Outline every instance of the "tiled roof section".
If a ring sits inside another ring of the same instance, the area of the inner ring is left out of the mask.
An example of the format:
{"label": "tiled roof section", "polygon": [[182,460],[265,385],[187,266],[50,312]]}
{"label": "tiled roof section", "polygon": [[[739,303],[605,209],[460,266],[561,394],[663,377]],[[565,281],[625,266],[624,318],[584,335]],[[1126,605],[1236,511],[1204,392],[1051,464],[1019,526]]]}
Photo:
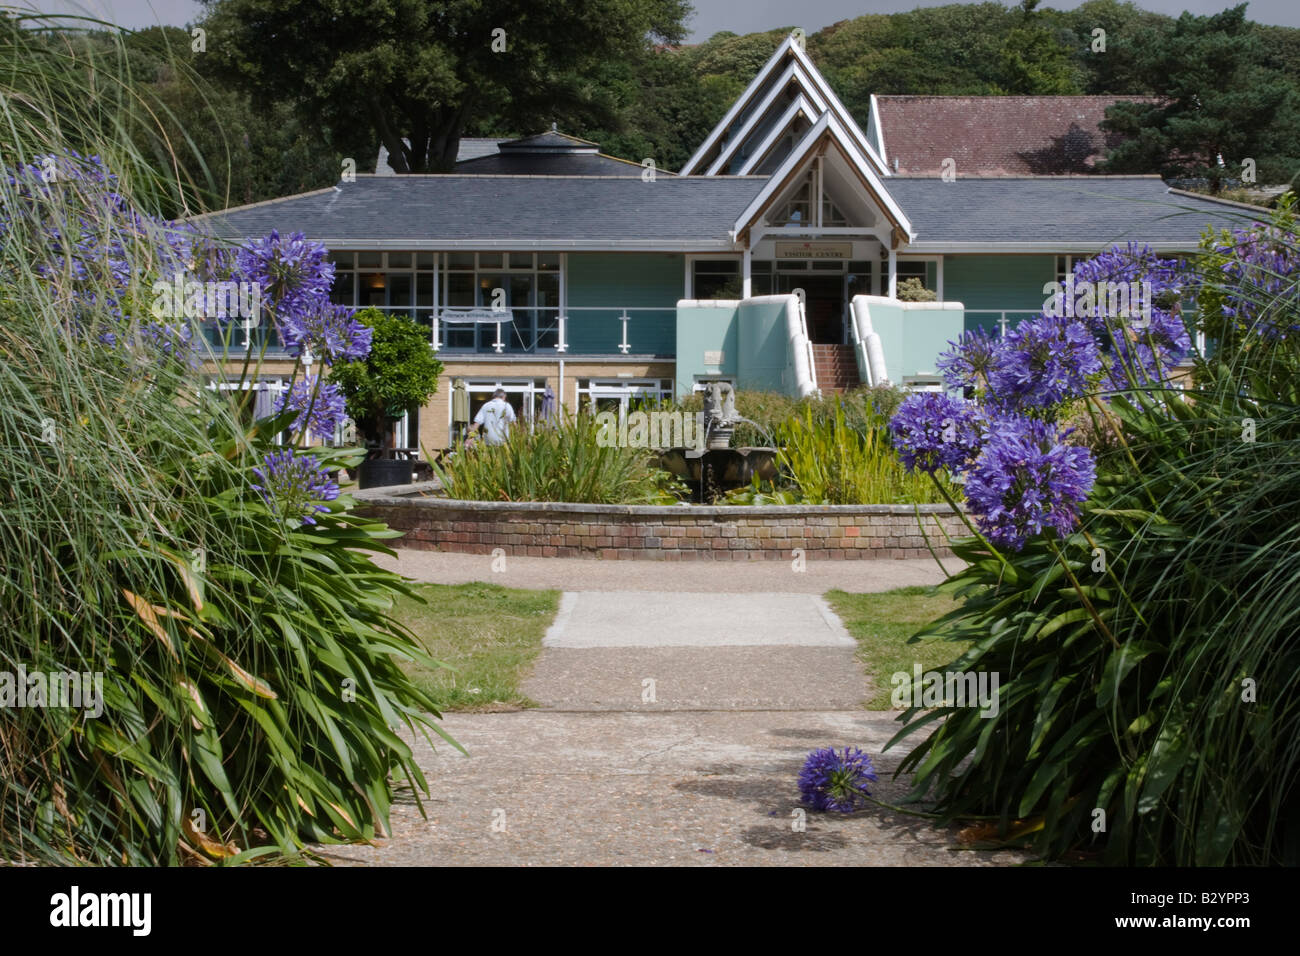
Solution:
{"label": "tiled roof section", "polygon": [[[457,163],[485,156],[497,154],[499,144],[509,141],[496,138],[462,137],[458,143]],[[377,159],[375,174],[388,176],[397,175],[388,164],[388,150],[381,143]]]}
{"label": "tiled roof section", "polygon": [[503,151],[539,150],[572,152],[576,151],[595,152],[599,150],[599,144],[553,130],[501,143],[498,147]]}
{"label": "tiled roof section", "polygon": [[1158,176],[1071,176],[1067,177],[1009,177],[967,178],[945,183],[941,178],[892,178],[886,184],[916,228],[916,245],[934,242],[997,243],[1040,242],[1046,243],[1185,242],[1191,249],[1207,224],[1217,228],[1239,226],[1250,221],[1251,212],[1233,204],[1171,191]]}
{"label": "tiled roof section", "polygon": [[1151,102],[1150,98],[1137,96],[900,96],[876,97],[887,162],[891,168],[897,159],[899,175],[940,175],[945,158],[953,158],[957,176],[1055,175],[1087,172],[1123,138],[1099,128],[1107,107],[1124,100]]}
{"label": "tiled roof section", "polygon": [[496,138],[468,137],[462,137],[458,143],[457,163],[489,155],[495,155],[500,144],[508,141]]}
{"label": "tiled roof section", "polygon": [[507,152],[503,143],[501,153],[460,162],[455,167],[456,174],[482,175],[546,175],[623,176],[639,174],[641,166],[593,151],[573,152],[554,150],[542,150],[522,152]]}
{"label": "tiled roof section", "polygon": [[337,246],[406,243],[433,249],[438,242],[513,242],[539,247],[577,242],[604,242],[612,245],[699,243],[702,249],[729,243],[730,226],[767,181],[761,177],[679,177],[662,174],[649,183],[640,177],[492,176],[452,175],[358,176],[355,182],[282,199],[232,209],[201,218],[219,235],[238,238],[297,231]]}

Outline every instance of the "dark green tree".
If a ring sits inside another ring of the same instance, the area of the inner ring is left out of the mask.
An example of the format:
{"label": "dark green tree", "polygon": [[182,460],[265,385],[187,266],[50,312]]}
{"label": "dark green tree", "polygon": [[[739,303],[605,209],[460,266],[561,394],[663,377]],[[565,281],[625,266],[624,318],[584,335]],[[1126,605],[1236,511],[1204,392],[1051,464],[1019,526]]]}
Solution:
{"label": "dark green tree", "polygon": [[1021,0],[1015,24],[1007,33],[998,54],[997,91],[1011,94],[1034,95],[1068,95],[1080,92],[1075,67],[1060,30],[1054,28],[1036,9],[1041,0]]}
{"label": "dark green tree", "polygon": [[208,50],[215,63],[259,100],[293,97],[301,115],[324,122],[333,131],[335,148],[359,150],[364,141],[384,143],[395,172],[447,171],[454,165],[460,138],[479,116],[490,115],[498,127],[532,131],[548,119],[570,126],[588,126],[596,114],[609,112],[609,103],[589,78],[606,62],[643,57],[657,40],[673,44],[683,37],[687,0],[561,0],[523,5],[514,0],[351,0],[347,3],[322,3],[317,0],[205,0]]}
{"label": "dark green tree", "polygon": [[1157,172],[1167,175],[1202,175],[1215,183],[1240,174],[1245,159],[1254,159],[1260,181],[1288,180],[1294,175],[1297,151],[1296,90],[1283,74],[1265,65],[1261,44],[1252,24],[1245,20],[1245,3],[1209,17],[1185,14],[1167,26],[1149,29],[1136,41],[1142,53],[1136,68],[1143,84],[1161,99],[1158,104],[1121,103],[1109,109],[1103,126],[1128,137],[1106,158],[1104,172]]}
{"label": "dark green tree", "polygon": [[356,319],[373,329],[372,350],[365,360],[335,365],[328,378],[340,387],[346,399],[347,412],[368,444],[384,446],[392,421],[400,418],[409,408],[423,406],[436,391],[443,366],[431,348],[428,330],[407,318],[387,315],[377,309],[369,308],[356,313]]}

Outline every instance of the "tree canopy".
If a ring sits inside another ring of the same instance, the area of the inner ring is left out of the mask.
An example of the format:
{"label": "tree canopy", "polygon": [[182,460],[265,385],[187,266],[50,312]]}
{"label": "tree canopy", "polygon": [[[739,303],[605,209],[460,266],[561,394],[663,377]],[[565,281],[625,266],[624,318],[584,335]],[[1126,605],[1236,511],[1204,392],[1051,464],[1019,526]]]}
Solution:
{"label": "tree canopy", "polygon": [[589,78],[609,62],[643,59],[653,51],[653,42],[677,44],[684,34],[687,0],[563,0],[523,5],[514,0],[352,0],[345,4],[303,0],[206,0],[209,50],[226,75],[262,102],[291,95],[303,115],[321,118],[342,136],[385,145],[395,172],[447,171],[454,165],[461,134],[488,119],[499,129],[534,129],[542,117],[574,127],[598,124],[614,115],[607,92]]}

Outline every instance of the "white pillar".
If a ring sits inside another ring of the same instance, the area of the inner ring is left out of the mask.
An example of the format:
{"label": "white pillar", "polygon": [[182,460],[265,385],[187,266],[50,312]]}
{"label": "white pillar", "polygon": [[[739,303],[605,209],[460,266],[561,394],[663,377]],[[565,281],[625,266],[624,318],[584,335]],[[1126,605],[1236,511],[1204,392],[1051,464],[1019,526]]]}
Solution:
{"label": "white pillar", "polygon": [[891,248],[888,253],[888,278],[887,297],[892,299],[896,298],[897,288],[897,255],[895,250]]}
{"label": "white pillar", "polygon": [[752,258],[750,246],[746,245],[742,252],[742,298],[749,298],[752,294],[752,285],[751,262]]}

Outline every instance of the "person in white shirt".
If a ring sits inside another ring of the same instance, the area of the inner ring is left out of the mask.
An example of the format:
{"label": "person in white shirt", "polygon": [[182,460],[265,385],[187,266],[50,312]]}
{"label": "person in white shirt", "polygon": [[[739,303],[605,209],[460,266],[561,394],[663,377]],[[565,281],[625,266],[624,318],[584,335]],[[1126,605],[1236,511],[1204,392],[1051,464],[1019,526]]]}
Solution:
{"label": "person in white shirt", "polygon": [[474,425],[482,429],[485,443],[489,445],[501,445],[506,442],[510,425],[517,421],[513,409],[505,399],[504,389],[497,389],[494,393],[493,398],[482,406],[474,418]]}

